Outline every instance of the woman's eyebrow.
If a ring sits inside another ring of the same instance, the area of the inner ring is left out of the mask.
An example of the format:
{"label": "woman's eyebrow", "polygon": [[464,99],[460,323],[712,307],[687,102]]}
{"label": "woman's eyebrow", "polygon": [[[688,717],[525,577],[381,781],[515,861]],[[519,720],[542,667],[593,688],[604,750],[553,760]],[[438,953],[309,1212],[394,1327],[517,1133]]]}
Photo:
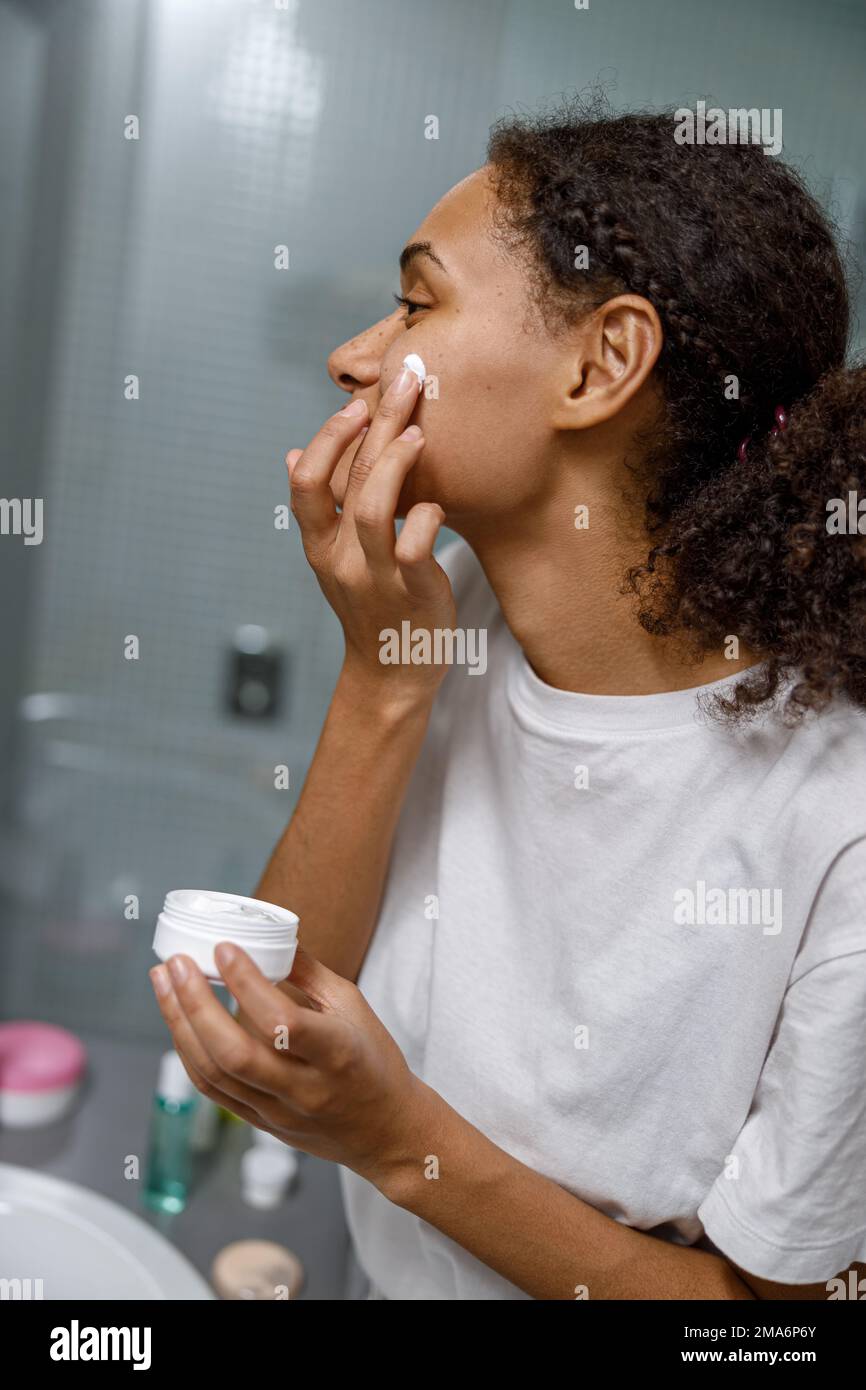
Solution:
{"label": "woman's eyebrow", "polygon": [[410,243],[405,246],[400,254],[399,263],[401,273],[405,273],[415,259],[422,256],[429,259],[447,274],[447,269],[441,260],[432,249],[432,244],[428,241]]}

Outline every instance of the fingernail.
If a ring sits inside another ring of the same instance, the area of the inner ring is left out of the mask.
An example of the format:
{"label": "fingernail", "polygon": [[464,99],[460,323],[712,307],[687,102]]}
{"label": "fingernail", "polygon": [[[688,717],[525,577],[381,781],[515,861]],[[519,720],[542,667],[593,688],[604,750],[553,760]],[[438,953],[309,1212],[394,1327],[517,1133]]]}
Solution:
{"label": "fingernail", "polygon": [[420,386],[419,378],[415,373],[406,368],[402,368],[389,389],[396,395],[400,395],[407,394],[411,388],[417,393]]}
{"label": "fingernail", "polygon": [[353,401],[338,413],[342,416],[347,416],[351,417],[360,416],[367,413],[367,403],[360,398]]}
{"label": "fingernail", "polygon": [[422,438],[422,430],[416,425],[409,425],[401,434],[398,438],[409,441],[414,441]]}
{"label": "fingernail", "polygon": [[163,997],[170,991],[170,983],[163,965],[152,969],[149,973],[151,980],[156,991],[159,996]]}
{"label": "fingernail", "polygon": [[168,968],[176,984],[183,984],[187,978],[188,972],[186,963],[180,956],[172,956],[168,962]]}
{"label": "fingernail", "polygon": [[221,967],[226,966],[230,967],[234,962],[236,958],[236,952],[233,946],[229,943],[218,943],[214,953],[218,963]]}

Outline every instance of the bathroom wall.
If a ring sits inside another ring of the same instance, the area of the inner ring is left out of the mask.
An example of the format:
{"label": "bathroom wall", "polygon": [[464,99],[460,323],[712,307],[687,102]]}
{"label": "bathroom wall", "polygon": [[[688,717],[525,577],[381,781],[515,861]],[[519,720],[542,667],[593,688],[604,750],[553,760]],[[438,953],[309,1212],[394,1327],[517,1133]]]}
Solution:
{"label": "bathroom wall", "polygon": [[[2,343],[12,441],[3,495],[37,482],[45,501],[45,541],[19,557],[4,624],[6,706],[15,749],[0,843],[0,888],[5,904],[0,950],[0,1014],[42,1016],[116,1036],[165,1037],[147,980],[153,919],[167,887],[208,886],[249,892],[294,802],[310,757],[339,659],[339,632],[304,561],[296,529],[276,530],[273,511],[286,501],[284,452],[307,439],[338,399],[322,368],[329,348],[388,310],[398,249],[440,193],[481,161],[488,124],[501,113],[603,79],[617,104],[666,105],[708,96],[721,104],[783,107],[785,148],[858,237],[862,236],[866,159],[860,117],[866,7],[854,0],[768,0],[757,9],[747,0],[592,1],[587,11],[560,0],[370,0],[363,6],[338,0],[68,0],[63,4],[0,1],[4,64],[20,87],[18,126],[2,124],[3,183],[15,212],[0,234],[0,294],[12,307],[17,336]],[[286,700],[277,721],[244,721],[226,711],[226,646],[240,623],[262,624],[286,655]],[[274,789],[275,765],[290,767],[289,791]],[[439,116],[439,140],[424,139],[426,115]],[[276,245],[289,247],[289,269],[274,269]],[[138,117],[139,139],[123,138],[128,116]],[[128,637],[138,638],[138,659],[124,658]]]}
{"label": "bathroom wall", "polygon": [[[45,30],[35,15],[26,14],[19,8],[0,4],[0,208],[0,360],[0,476],[5,497],[20,497],[33,493],[33,459],[41,453],[15,435],[16,423],[38,419],[36,411],[16,412],[15,408],[23,382],[22,343],[29,307],[22,292],[27,283],[31,239],[30,202],[21,192],[31,187],[31,162],[39,137],[47,43]],[[8,767],[11,756],[21,669],[27,650],[26,606],[32,593],[36,550],[17,544],[0,544],[0,591],[3,603],[3,659],[0,663],[0,768]],[[14,780],[9,776],[0,780],[0,816],[11,813]],[[42,348],[47,347],[51,336],[43,313]]]}

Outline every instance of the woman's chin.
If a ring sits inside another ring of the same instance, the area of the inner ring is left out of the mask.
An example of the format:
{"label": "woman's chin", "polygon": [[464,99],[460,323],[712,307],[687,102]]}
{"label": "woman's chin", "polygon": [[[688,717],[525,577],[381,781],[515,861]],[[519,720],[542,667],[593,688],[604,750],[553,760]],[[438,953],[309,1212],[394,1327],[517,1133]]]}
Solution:
{"label": "woman's chin", "polygon": [[398,519],[404,519],[410,509],[418,503],[427,502],[436,502],[446,510],[445,504],[441,496],[441,488],[437,487],[434,478],[413,471],[406,479],[400,493],[395,514]]}

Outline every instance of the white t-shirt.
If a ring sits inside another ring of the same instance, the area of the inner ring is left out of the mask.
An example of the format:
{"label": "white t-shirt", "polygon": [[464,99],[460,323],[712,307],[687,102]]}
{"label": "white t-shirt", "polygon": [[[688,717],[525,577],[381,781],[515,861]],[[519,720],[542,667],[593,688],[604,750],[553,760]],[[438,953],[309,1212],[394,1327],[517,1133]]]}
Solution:
{"label": "white t-shirt", "polygon": [[[487,672],[481,675],[455,665],[444,680],[399,821],[380,917],[357,983],[418,1075],[500,1147],[616,1221],[687,1246],[702,1239],[755,1275],[792,1284],[824,1281],[866,1255],[866,715],[847,702],[793,730],[765,718],[737,733],[701,716],[694,689],[632,698],[557,691],[537,678],[510,633],[477,559],[461,540],[437,556],[453,581],[460,626],[488,629]],[[529,1296],[431,1225],[392,1203],[351,1170],[340,1168],[347,1218],[361,1266],[384,1297],[398,1299],[520,1299]]]}

